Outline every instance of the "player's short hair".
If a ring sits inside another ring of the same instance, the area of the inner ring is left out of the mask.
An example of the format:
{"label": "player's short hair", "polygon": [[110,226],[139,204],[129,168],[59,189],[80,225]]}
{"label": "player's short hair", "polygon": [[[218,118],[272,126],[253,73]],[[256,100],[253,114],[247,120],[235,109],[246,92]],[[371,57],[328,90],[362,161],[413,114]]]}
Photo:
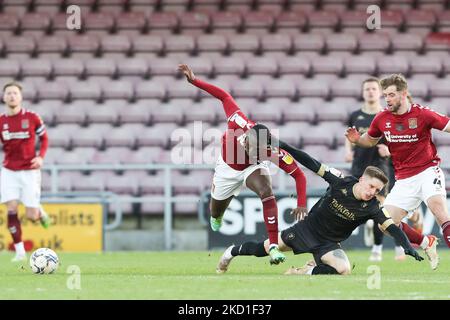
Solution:
{"label": "player's short hair", "polygon": [[267,145],[271,145],[271,135],[270,131],[268,127],[262,124],[257,124],[251,128],[256,132],[257,142],[259,146],[259,143],[260,139],[264,138],[264,141],[268,142],[267,143]]}
{"label": "player's short hair", "polygon": [[382,79],[381,79],[380,83],[383,90],[384,90],[390,86],[395,85],[398,92],[399,91],[408,90],[408,86],[407,82],[405,78],[402,74],[393,74],[389,76]]}
{"label": "player's short hair", "polygon": [[9,87],[15,86],[16,87],[22,92],[22,85],[19,83],[15,81],[13,81],[6,83],[3,87],[3,92],[5,92],[5,90]]}
{"label": "player's short hair", "polygon": [[376,77],[369,77],[365,79],[362,83],[362,89],[366,83],[375,82],[377,83],[380,89],[381,89],[381,87],[380,80]]}
{"label": "player's short hair", "polygon": [[363,175],[368,176],[372,178],[376,178],[383,182],[385,185],[389,182],[389,180],[385,173],[380,169],[374,166],[368,166],[365,170],[363,174]]}

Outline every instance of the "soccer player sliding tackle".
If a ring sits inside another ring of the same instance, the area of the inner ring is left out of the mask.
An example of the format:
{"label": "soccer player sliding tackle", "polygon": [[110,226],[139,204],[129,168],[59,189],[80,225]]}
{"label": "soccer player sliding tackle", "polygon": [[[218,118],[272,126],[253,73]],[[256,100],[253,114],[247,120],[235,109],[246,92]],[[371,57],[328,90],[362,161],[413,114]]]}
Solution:
{"label": "soccer player sliding tackle", "polygon": [[408,214],[420,206],[421,202],[425,202],[441,227],[445,242],[450,248],[450,217],[447,206],[446,197],[445,179],[443,171],[439,168],[440,160],[436,148],[432,140],[431,129],[435,129],[450,132],[450,118],[418,104],[409,103],[408,85],[404,77],[399,74],[394,74],[380,81],[387,107],[374,118],[368,131],[362,135],[354,128],[348,128],[346,134],[347,139],[358,146],[367,148],[375,146],[383,136],[390,151],[394,167],[396,181],[392,189],[386,198],[384,205],[397,225],[401,225],[411,242],[420,246],[424,249],[433,270],[437,268],[439,261],[439,257],[436,251],[437,239],[434,235],[424,236],[400,221]]}
{"label": "soccer player sliding tackle", "polygon": [[192,70],[186,65],[182,64],[178,68],[186,77],[190,83],[207,92],[221,101],[226,115],[228,128],[222,138],[222,151],[216,163],[211,195],[210,209],[211,215],[210,221],[212,230],[217,231],[221,228],[224,213],[234,196],[238,195],[243,185],[255,192],[262,201],[264,220],[269,238],[268,245],[268,251],[273,265],[284,261],[285,257],[278,247],[278,212],[276,200],[272,190],[269,172],[266,162],[270,160],[295,179],[298,196],[298,207],[292,211],[297,218],[302,218],[306,213],[306,178],[291,156],[285,151],[271,145],[271,134],[266,126],[254,123],[245,116],[230,94],[222,89],[196,78]]}
{"label": "soccer player sliding tackle", "polygon": [[[406,255],[410,255],[419,261],[424,260],[412,247],[404,233],[396,226],[386,210],[381,206],[376,197],[389,180],[379,168],[368,166],[359,180],[352,176],[343,177],[339,171],[322,164],[304,152],[280,141],[280,147],[289,152],[297,161],[323,178],[330,186],[325,193],[304,219],[279,234],[279,247],[281,251],[293,250],[294,254],[309,253],[313,254],[314,260],[309,262],[302,268],[290,268],[285,274],[349,274],[351,270],[350,263],[347,256],[341,247],[340,243],[348,238],[357,227],[371,219],[380,224],[381,228],[397,240],[403,247]],[[267,255],[269,241],[260,242],[247,242],[240,245],[229,246],[222,256],[217,267],[218,272],[226,272],[232,259],[237,256],[248,255],[259,257]]]}

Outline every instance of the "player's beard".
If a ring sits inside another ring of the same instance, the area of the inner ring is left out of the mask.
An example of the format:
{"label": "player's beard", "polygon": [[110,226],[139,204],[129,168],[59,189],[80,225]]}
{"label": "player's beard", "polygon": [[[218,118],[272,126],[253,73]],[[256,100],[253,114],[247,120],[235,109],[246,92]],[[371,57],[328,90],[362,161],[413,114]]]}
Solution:
{"label": "player's beard", "polygon": [[399,102],[393,105],[389,108],[390,112],[395,113],[397,113],[401,106],[401,103]]}

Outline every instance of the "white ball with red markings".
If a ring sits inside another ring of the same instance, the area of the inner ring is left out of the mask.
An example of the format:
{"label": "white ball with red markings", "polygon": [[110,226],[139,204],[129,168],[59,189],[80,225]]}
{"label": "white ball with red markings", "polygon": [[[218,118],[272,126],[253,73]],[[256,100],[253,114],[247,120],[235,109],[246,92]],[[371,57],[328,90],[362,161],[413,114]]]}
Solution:
{"label": "white ball with red markings", "polygon": [[56,253],[52,250],[48,248],[40,248],[35,250],[30,257],[30,261],[29,261],[32,272],[36,274],[49,274],[54,273],[57,269],[59,265],[59,259]]}

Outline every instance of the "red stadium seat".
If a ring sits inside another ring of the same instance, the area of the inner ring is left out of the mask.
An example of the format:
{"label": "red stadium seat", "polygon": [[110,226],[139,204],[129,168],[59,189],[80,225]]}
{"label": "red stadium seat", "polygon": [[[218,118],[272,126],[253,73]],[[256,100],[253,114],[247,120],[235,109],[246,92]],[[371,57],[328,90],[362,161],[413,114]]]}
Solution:
{"label": "red stadium seat", "polygon": [[193,36],[189,35],[174,35],[170,36],[165,37],[165,52],[169,53],[172,52],[181,52],[192,53],[195,49],[195,40]]}
{"label": "red stadium seat", "polygon": [[420,52],[422,49],[424,44],[423,42],[423,38],[421,35],[412,33],[407,33],[405,34],[399,34],[391,35],[391,39],[396,39],[392,41],[392,47],[394,51],[406,50],[411,51]]}
{"label": "red stadium seat", "polygon": [[[165,178],[164,172],[160,171],[155,175],[152,175],[146,176],[146,179],[137,179],[141,193],[146,195],[151,194],[151,195],[158,194],[164,194]],[[152,205],[155,206],[155,204],[153,203],[148,203],[148,207],[152,207]],[[144,212],[148,212],[145,209]],[[145,204],[144,202],[143,206],[143,208]],[[162,212],[163,210],[159,211]]]}
{"label": "red stadium seat", "polygon": [[106,132],[110,132],[112,129],[111,125],[107,124],[96,124],[72,133],[72,140],[73,146],[78,147],[91,147],[100,148],[103,144],[103,137]]}
{"label": "red stadium seat", "polygon": [[50,60],[44,59],[32,59],[28,60],[25,60],[21,62],[22,75],[26,77],[29,76],[39,76],[48,78],[52,72],[52,65]]}
{"label": "red stadium seat", "polygon": [[274,76],[278,73],[278,69],[277,62],[274,58],[266,57],[257,57],[249,59],[246,62],[246,67],[249,74],[268,74]]}
{"label": "red stadium seat", "polygon": [[62,154],[61,157],[56,160],[56,164],[72,164],[77,165],[82,164],[86,164],[90,162],[95,152],[95,148],[87,147],[82,147],[80,148],[76,148],[71,151],[67,151],[67,152]]}
{"label": "red stadium seat", "polygon": [[36,43],[34,37],[28,36],[15,36],[13,41],[5,41],[4,44],[5,48],[5,52],[6,54],[15,53],[25,53],[29,55],[31,55],[34,51],[36,47]]}
{"label": "red stadium seat", "polygon": [[151,108],[152,118],[155,123],[160,123],[164,122],[169,123],[174,123],[181,124],[183,121],[183,115],[184,111],[188,109],[192,105],[192,101],[189,99],[177,99],[173,100],[169,103],[164,104],[163,107],[155,105]]}
{"label": "red stadium seat", "polygon": [[385,34],[376,33],[372,33],[370,34],[367,33],[359,35],[359,47],[360,51],[381,51],[385,52],[389,50],[390,46],[390,41],[389,37]]}
{"label": "red stadium seat", "polygon": [[101,48],[103,53],[110,53],[110,52],[127,54],[130,52],[131,48],[131,44],[130,40],[127,36],[121,35],[107,35],[101,38]]}
{"label": "red stadium seat", "polygon": [[237,98],[241,97],[249,97],[258,99],[262,98],[264,92],[262,83],[256,82],[251,82],[247,80],[249,79],[246,79],[242,80],[238,80],[232,83],[231,84],[232,95]]}
{"label": "red stadium seat", "polygon": [[117,71],[119,76],[136,76],[145,77],[149,74],[149,70],[148,61],[142,58],[124,58],[116,60]]}
{"label": "red stadium seat", "polygon": [[118,128],[114,128],[110,131],[104,133],[103,138],[105,142],[105,147],[125,147],[134,148],[136,141],[137,134],[145,127],[141,124],[126,124]]}
{"label": "red stadium seat", "polygon": [[439,31],[444,32],[442,31],[449,32],[450,30],[450,11],[447,7],[447,10],[439,12],[437,12],[438,20],[438,25]]}
{"label": "red stadium seat", "polygon": [[441,59],[430,59],[430,57],[426,55],[424,56],[412,56],[409,60],[411,68],[411,71],[413,74],[418,73],[430,73],[438,75],[442,72],[443,68],[442,62]]}
{"label": "red stadium seat", "polygon": [[55,121],[59,124],[63,123],[84,124],[86,120],[87,112],[85,105],[80,103],[70,104],[60,108],[59,112],[55,112]]}
{"label": "red stadium seat", "polygon": [[136,36],[130,36],[132,40],[133,46],[132,50],[136,53],[143,52],[150,52],[159,53],[163,51],[164,47],[163,38],[159,35],[138,35]]}
{"label": "red stadium seat", "polygon": [[174,130],[178,128],[178,126],[172,122],[173,123],[157,123],[151,127],[144,128],[137,137],[137,144],[139,147],[148,146],[152,146],[167,147],[169,143],[171,135]]}
{"label": "red stadium seat", "polygon": [[220,58],[214,61],[214,69],[217,75],[218,74],[228,74],[243,75],[243,74],[245,70],[245,64],[244,60],[239,57],[233,56],[229,56],[231,57],[226,57]]}
{"label": "red stadium seat", "polygon": [[281,98],[296,99],[298,94],[296,84],[288,79],[279,78],[272,81],[268,81],[263,84],[265,92],[265,96],[268,98]]}
{"label": "red stadium seat", "polygon": [[278,57],[278,62],[279,70],[280,74],[297,74],[306,75],[310,73],[311,69],[310,60],[302,55],[295,55],[297,56]]}
{"label": "red stadium seat", "polygon": [[407,18],[405,21],[405,25],[408,29],[410,31],[415,28],[424,28],[430,31],[434,28],[437,22],[436,14],[432,11],[420,10],[411,10],[407,12]]}
{"label": "red stadium seat", "polygon": [[408,79],[408,90],[412,93],[413,97],[414,98],[418,97],[420,98],[424,98],[426,99],[429,95],[429,86],[427,82],[419,79]]}
{"label": "red stadium seat", "polygon": [[67,41],[64,37],[54,36],[42,36],[37,42],[37,47],[36,51],[38,54],[57,53],[61,56],[65,54],[68,47]]}
{"label": "red stadium seat", "polygon": [[224,114],[222,105],[220,101],[213,98],[204,99],[199,103],[195,103],[184,110],[184,117],[187,122],[202,121],[212,123],[221,118],[220,116]]}
{"label": "red stadium seat", "polygon": [[158,30],[162,30],[166,32],[172,32],[176,30],[178,26],[178,19],[176,14],[172,12],[154,12],[149,16],[148,21],[148,26],[151,32],[157,31]]}
{"label": "red stadium seat", "polygon": [[102,95],[100,84],[90,81],[84,81],[86,82],[74,83],[71,85],[70,90],[71,98],[75,100],[80,99],[88,99],[97,101],[101,99]]}
{"label": "red stadium seat", "polygon": [[355,35],[349,34],[331,34],[326,37],[326,45],[328,50],[333,51],[344,51],[353,52],[357,49],[358,43]]}
{"label": "red stadium seat", "polygon": [[241,34],[239,35],[228,36],[229,49],[233,52],[236,51],[246,51],[256,53],[260,48],[260,43],[259,39],[257,35],[249,34]]}
{"label": "red stadium seat", "polygon": [[46,82],[42,83],[37,86],[39,98],[42,99],[54,99],[61,100],[63,101],[67,99],[69,94],[69,89],[67,85],[63,83],[57,82]]}
{"label": "red stadium seat", "polygon": [[332,11],[320,10],[321,11],[317,11],[311,12],[308,16],[308,22],[309,28],[326,28],[334,30],[336,29],[339,23],[339,18],[336,12]]}
{"label": "red stadium seat", "polygon": [[71,144],[71,139],[72,133],[70,132],[75,130],[75,127],[79,129],[79,126],[75,124],[71,124],[69,125],[60,125],[56,127],[51,128],[53,127],[47,128],[48,135],[52,138],[51,139],[52,147],[56,147],[69,148]]}
{"label": "red stadium seat", "polygon": [[99,39],[97,36],[93,35],[85,34],[87,35],[73,35],[68,37],[68,42],[70,50],[73,53],[80,53],[78,52],[86,53],[90,53],[90,54],[94,55],[99,51],[100,47]]}
{"label": "red stadium seat", "polygon": [[209,28],[210,24],[210,20],[209,15],[203,12],[194,11],[192,12],[181,12],[178,16],[180,23],[180,29],[184,32],[189,32],[192,30],[198,30],[205,31]]}
{"label": "red stadium seat", "polygon": [[120,99],[133,100],[134,98],[134,88],[132,83],[127,81],[119,80],[114,81],[106,82],[102,85],[102,89],[103,93],[105,99]]}
{"label": "red stadium seat", "polygon": [[345,57],[344,60],[344,68],[346,73],[355,74],[353,73],[372,74],[375,72],[376,68],[376,63],[375,59],[371,56],[365,55],[360,55],[356,56],[352,55],[353,56]]}
{"label": "red stadium seat", "polygon": [[303,98],[298,102],[292,103],[284,107],[283,108],[283,112],[284,120],[288,124],[292,121],[313,122],[316,118],[316,111],[317,105],[321,104],[323,100],[320,98]]}
{"label": "red stadium seat", "polygon": [[178,75],[178,71],[177,68],[179,63],[178,59],[168,58],[158,58],[156,59],[149,59],[148,61],[150,68],[150,73],[153,75],[159,76],[161,75],[165,76],[165,75],[174,77]]}
{"label": "red stadium seat", "polygon": [[19,18],[17,16],[5,13],[0,13],[0,31],[7,31],[13,33],[17,32],[18,28],[19,28],[20,22]]}
{"label": "red stadium seat", "polygon": [[20,28],[22,32],[33,31],[39,31],[43,33],[47,33],[49,31],[51,23],[50,17],[46,14],[42,13],[27,13],[21,17],[21,19]]}
{"label": "red stadium seat", "polygon": [[297,51],[310,51],[321,52],[324,50],[325,46],[325,42],[324,37],[320,34],[315,34],[311,33],[307,35],[303,34],[296,35],[293,37],[294,49]]}
{"label": "red stadium seat", "polygon": [[114,25],[114,18],[112,14],[106,13],[87,13],[84,17],[82,27],[85,31],[89,32],[94,31],[102,31],[106,33],[112,32]]}
{"label": "red stadium seat", "polygon": [[137,84],[135,88],[136,94],[136,98],[139,99],[152,98],[163,99],[166,95],[166,88],[164,84],[159,82],[153,81],[142,81]]}
{"label": "red stadium seat", "polygon": [[119,32],[122,33],[130,30],[138,32],[142,32],[146,29],[147,21],[145,14],[142,12],[121,12],[116,18],[116,27]]}
{"label": "red stadium seat", "polygon": [[286,30],[291,30],[297,32],[303,31],[307,24],[307,19],[304,13],[300,11],[283,11],[276,17],[275,26],[276,30],[279,32]]}
{"label": "red stadium seat", "polygon": [[249,118],[253,120],[258,122],[271,121],[275,121],[276,123],[280,123],[283,115],[282,112],[283,107],[289,104],[289,100],[285,99],[278,103],[273,103],[273,98],[271,102],[259,103],[255,107],[251,109]]}
{"label": "red stadium seat", "polygon": [[325,98],[329,96],[330,90],[328,83],[318,83],[316,80],[312,79],[306,79],[298,83],[298,88],[300,97],[318,97]]}
{"label": "red stadium seat", "polygon": [[263,30],[267,32],[271,30],[274,26],[275,19],[274,18],[271,12],[267,11],[252,11],[245,14],[244,24],[244,28],[248,31],[250,29],[254,29],[254,28]]}
{"label": "red stadium seat", "polygon": [[439,79],[439,80],[432,83],[430,83],[430,92],[433,98],[436,97],[450,97],[450,92],[448,89],[450,85],[450,80],[448,77],[444,79]]}
{"label": "red stadium seat", "polygon": [[[55,164],[57,159],[60,158],[61,155],[67,151],[62,148],[58,147],[53,147],[48,149],[45,159],[45,163],[48,164]],[[45,172],[44,170],[43,172]],[[62,173],[61,174],[62,176]]]}
{"label": "red stadium seat", "polygon": [[[350,97],[359,98],[361,95],[361,82],[357,82],[352,78],[348,78],[350,79],[340,79],[334,83],[331,87],[331,95],[334,97]],[[344,118],[340,118],[338,115],[336,120],[343,120],[346,118],[346,114]],[[319,115],[320,117],[320,112]]]}
{"label": "red stadium seat", "polygon": [[200,52],[214,51],[215,52],[225,52],[225,51],[228,47],[227,37],[223,35],[217,34],[203,34],[205,35],[201,35],[197,36],[197,47]]}
{"label": "red stadium seat", "polygon": [[117,194],[133,195],[137,195],[139,189],[137,179],[131,179],[126,172],[124,175],[120,176],[115,175],[111,174],[111,175],[105,177],[104,182],[105,180],[105,187],[106,191],[110,191]]}
{"label": "red stadium seat", "polygon": [[[32,110],[38,113],[46,124],[48,125],[52,125],[54,121],[54,115],[61,110],[61,108],[60,110],[62,104],[60,101],[56,100],[42,100],[42,98],[39,102],[33,103],[32,108]],[[28,88],[23,89],[26,91],[27,89]]]}
{"label": "red stadium seat", "polygon": [[261,47],[264,52],[275,51],[285,52],[287,53],[291,51],[293,46],[292,41],[290,35],[277,33],[275,34],[269,34],[262,36],[260,40],[261,42]]}
{"label": "red stadium seat", "polygon": [[105,190],[105,186],[104,182],[97,174],[87,175],[83,175],[77,172],[71,172],[69,177],[73,191],[84,192],[100,192]]}
{"label": "red stadium seat", "polygon": [[86,74],[88,76],[103,76],[112,77],[115,75],[116,71],[116,65],[114,60],[104,59],[99,59],[95,58],[97,59],[88,59],[84,62],[85,66]]}
{"label": "red stadium seat", "polygon": [[78,59],[57,59],[52,61],[53,67],[53,71],[55,76],[74,76],[79,77],[83,74],[85,69],[83,61],[82,61]]}
{"label": "red stadium seat", "polygon": [[314,74],[321,73],[329,73],[338,75],[342,73],[344,67],[343,58],[339,56],[333,55],[328,55],[326,56],[320,56],[316,59],[312,59],[312,66],[313,72]]}
{"label": "red stadium seat", "polygon": [[404,74],[408,74],[410,68],[408,59],[401,55],[402,54],[392,55],[393,56],[387,55],[381,56],[377,59],[378,71],[382,74],[400,73]]}
{"label": "red stadium seat", "polygon": [[170,99],[184,98],[193,99],[197,99],[200,93],[200,89],[199,89],[194,86],[188,84],[185,79],[181,79],[179,80],[165,81],[166,88],[167,92],[167,97]]}
{"label": "red stadium seat", "polygon": [[146,124],[150,123],[152,119],[151,112],[151,106],[157,106],[161,103],[157,100],[153,99],[151,100],[140,100],[136,103],[132,104],[124,105],[118,108],[120,121],[122,123],[139,123]]}
{"label": "red stadium seat", "polygon": [[20,65],[19,61],[14,60],[10,59],[0,59],[0,76],[5,77],[17,78],[20,72]]}
{"label": "red stadium seat", "polygon": [[114,124],[118,122],[119,114],[118,110],[115,108],[111,106],[105,105],[96,105],[91,108],[87,109],[85,109],[87,114],[88,120],[91,123],[105,123]]}
{"label": "red stadium seat", "polygon": [[226,11],[222,12],[218,11],[220,12],[212,12],[210,18],[211,16],[212,29],[215,31],[219,29],[228,29],[235,30],[235,31],[241,28],[243,20],[240,14],[236,12]]}

